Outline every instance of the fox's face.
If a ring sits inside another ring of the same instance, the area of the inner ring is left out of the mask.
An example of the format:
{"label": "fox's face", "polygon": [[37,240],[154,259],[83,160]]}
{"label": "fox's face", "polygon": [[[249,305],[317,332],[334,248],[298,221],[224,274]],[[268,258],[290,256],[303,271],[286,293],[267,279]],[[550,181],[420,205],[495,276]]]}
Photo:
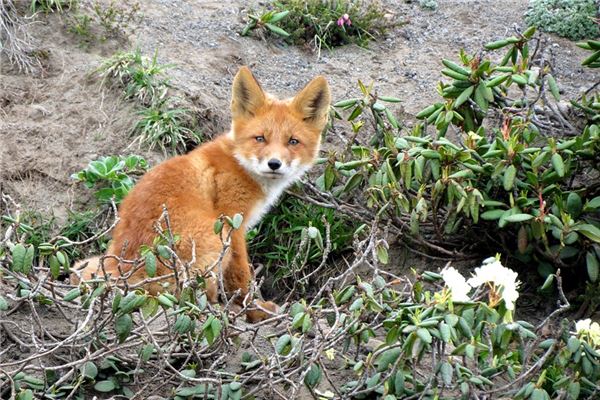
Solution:
{"label": "fox's face", "polygon": [[235,156],[246,170],[262,181],[273,181],[290,182],[298,178],[311,167],[319,149],[321,133],[326,125],[330,100],[329,86],[323,77],[318,77],[313,80],[292,99],[281,101],[274,98],[264,92],[247,67],[242,67],[236,76],[233,84],[232,109],[233,118],[231,135],[233,136]]}

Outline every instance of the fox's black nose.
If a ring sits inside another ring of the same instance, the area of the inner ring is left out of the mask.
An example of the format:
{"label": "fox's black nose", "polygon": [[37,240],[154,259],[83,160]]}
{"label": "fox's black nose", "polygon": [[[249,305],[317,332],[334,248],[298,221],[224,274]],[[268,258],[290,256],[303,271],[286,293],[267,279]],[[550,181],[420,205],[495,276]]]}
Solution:
{"label": "fox's black nose", "polygon": [[278,170],[281,166],[282,164],[280,160],[273,158],[274,159],[270,159],[267,164],[268,164],[269,168],[274,171]]}

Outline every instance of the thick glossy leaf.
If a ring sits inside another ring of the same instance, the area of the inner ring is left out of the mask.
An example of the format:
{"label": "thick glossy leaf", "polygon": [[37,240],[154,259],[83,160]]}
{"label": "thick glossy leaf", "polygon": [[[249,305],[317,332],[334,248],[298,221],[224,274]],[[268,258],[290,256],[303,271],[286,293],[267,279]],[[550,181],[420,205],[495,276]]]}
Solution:
{"label": "thick glossy leaf", "polygon": [[510,222],[521,222],[529,220],[534,218],[534,216],[529,214],[521,213],[517,213],[519,214],[515,214],[505,217],[505,221]]}
{"label": "thick glossy leaf", "polygon": [[588,276],[591,282],[596,282],[598,279],[600,266],[599,261],[594,251],[588,251],[586,255],[586,263]]}

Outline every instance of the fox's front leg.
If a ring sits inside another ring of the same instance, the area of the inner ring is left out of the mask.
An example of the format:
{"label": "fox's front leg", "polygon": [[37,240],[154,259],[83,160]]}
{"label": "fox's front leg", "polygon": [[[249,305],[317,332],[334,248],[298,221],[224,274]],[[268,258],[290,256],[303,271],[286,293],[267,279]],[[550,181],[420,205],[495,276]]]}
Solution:
{"label": "fox's front leg", "polygon": [[[232,294],[239,289],[241,293],[236,302],[242,306],[254,278],[249,265],[246,243],[243,230],[238,230],[233,233],[231,248],[232,252],[230,261],[225,267],[223,273],[225,289],[228,294]],[[259,309],[262,308],[272,313],[277,313],[278,307],[274,302],[255,300],[246,313],[247,320],[250,322],[260,321],[269,318],[270,314]]]}

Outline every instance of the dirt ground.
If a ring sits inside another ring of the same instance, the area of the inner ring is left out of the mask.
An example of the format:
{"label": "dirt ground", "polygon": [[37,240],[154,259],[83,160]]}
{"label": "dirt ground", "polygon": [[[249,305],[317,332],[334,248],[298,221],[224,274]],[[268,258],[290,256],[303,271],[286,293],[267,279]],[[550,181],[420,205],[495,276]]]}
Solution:
{"label": "dirt ground", "polygon": [[[398,96],[404,100],[396,110],[405,120],[438,99],[434,83],[441,78],[440,58],[454,58],[462,47],[468,52],[479,51],[483,43],[510,35],[514,27],[522,27],[527,0],[492,1],[443,0],[436,11],[421,9],[416,2],[388,1],[383,2],[390,19],[402,23],[367,49],[351,46],[322,52],[320,58],[305,49],[286,46],[275,41],[267,42],[239,35],[247,10],[261,8],[258,4],[238,1],[146,0],[141,3],[143,17],[128,41],[109,41],[84,47],[78,37],[67,31],[65,18],[57,14],[40,15],[30,27],[38,47],[47,53],[44,76],[26,76],[18,73],[3,60],[0,66],[0,185],[26,208],[53,213],[60,219],[73,203],[89,201],[89,193],[80,185],[73,186],[69,176],[99,156],[136,152],[145,156],[154,164],[164,156],[135,147],[128,148],[132,140],[129,134],[136,118],[135,105],[121,99],[117,92],[101,87],[98,78],[89,75],[103,59],[118,50],[139,46],[148,55],[157,50],[160,62],[175,65],[169,72],[176,87],[189,99],[203,122],[201,127],[204,132],[217,133],[228,129],[230,87],[232,79],[239,66],[248,64],[266,89],[282,96],[291,95],[317,74],[324,74],[331,83],[334,101],[357,95],[357,79],[367,82],[374,81],[380,94]],[[570,41],[543,34],[557,59],[555,75],[561,88],[571,94],[581,90],[592,74],[578,66],[585,53]]]}

